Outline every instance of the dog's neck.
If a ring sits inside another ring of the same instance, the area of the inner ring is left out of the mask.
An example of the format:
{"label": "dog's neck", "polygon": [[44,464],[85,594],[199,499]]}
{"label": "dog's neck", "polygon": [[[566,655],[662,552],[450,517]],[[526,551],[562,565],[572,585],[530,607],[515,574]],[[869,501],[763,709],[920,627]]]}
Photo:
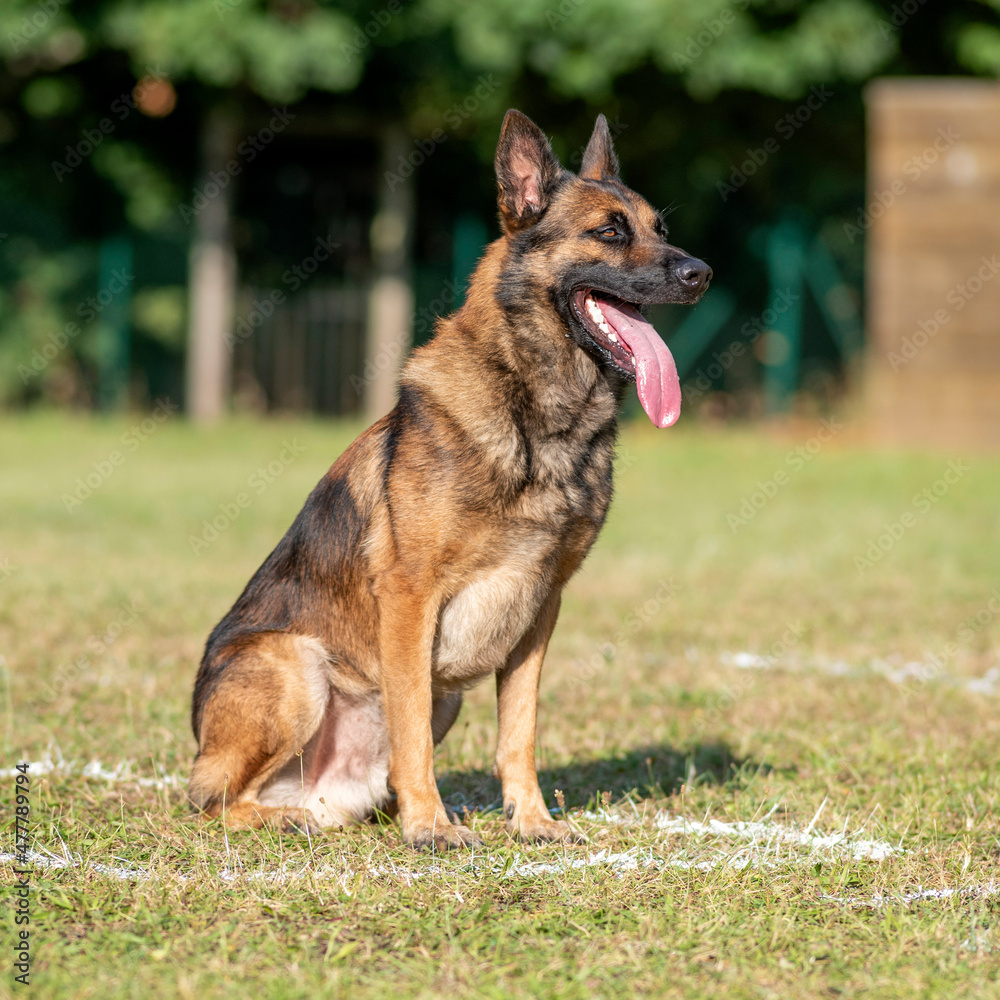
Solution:
{"label": "dog's neck", "polygon": [[[503,269],[503,240],[489,247],[472,278],[465,304],[455,313],[439,320],[433,340],[414,352],[403,373],[401,382],[431,393],[438,405],[455,414],[471,437],[495,443],[498,431],[540,441],[556,437],[585,439],[616,420],[624,385],[574,342],[543,289],[526,287],[523,299],[529,304],[515,310],[503,307],[500,292],[505,277]],[[467,427],[470,413],[480,414],[482,421]]]}

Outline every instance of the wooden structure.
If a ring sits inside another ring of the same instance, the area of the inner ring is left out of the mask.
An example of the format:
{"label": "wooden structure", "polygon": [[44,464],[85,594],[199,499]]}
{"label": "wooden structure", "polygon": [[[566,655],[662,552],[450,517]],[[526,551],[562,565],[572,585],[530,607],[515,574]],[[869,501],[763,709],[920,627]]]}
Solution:
{"label": "wooden structure", "polygon": [[876,437],[881,440],[905,445],[956,448],[1000,448],[1000,84],[978,80],[885,78],[867,88],[869,173],[866,209],[849,234],[867,237],[867,309],[868,345],[865,367],[866,405]]}

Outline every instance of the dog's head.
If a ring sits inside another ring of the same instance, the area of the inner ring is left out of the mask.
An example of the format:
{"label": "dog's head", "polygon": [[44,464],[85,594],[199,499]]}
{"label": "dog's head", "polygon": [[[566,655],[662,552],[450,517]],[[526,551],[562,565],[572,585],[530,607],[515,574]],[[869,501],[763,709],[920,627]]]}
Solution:
{"label": "dog's head", "polygon": [[640,400],[651,420],[660,428],[674,424],[680,413],[680,389],[675,364],[665,344],[641,313],[642,307],[659,303],[696,303],[707,288],[713,272],[704,262],[669,244],[663,219],[644,199],[621,182],[606,118],[599,116],[582,161],[579,176],[561,167],[542,131],[522,113],[510,109],[504,119],[496,155],[500,216],[511,252],[511,264],[519,280],[541,284],[573,343],[600,363],[613,379],[636,382]]}

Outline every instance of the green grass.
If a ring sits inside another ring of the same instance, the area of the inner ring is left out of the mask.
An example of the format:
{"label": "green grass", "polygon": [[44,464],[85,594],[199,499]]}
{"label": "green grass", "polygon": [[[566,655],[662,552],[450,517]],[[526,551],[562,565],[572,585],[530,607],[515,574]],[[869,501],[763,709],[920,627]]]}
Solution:
{"label": "green grass", "polygon": [[[37,850],[74,858],[72,868],[36,867],[32,895],[33,995],[49,997],[518,997],[1000,997],[1000,895],[979,892],[997,879],[1000,856],[1000,693],[968,686],[998,664],[998,623],[987,608],[1000,579],[1000,459],[876,451],[838,434],[800,467],[785,458],[817,429],[761,433],[629,426],[622,438],[616,504],[598,545],[569,589],[543,674],[539,735],[540,779],[552,806],[558,789],[588,845],[521,847],[505,838],[490,766],[495,733],[493,692],[487,683],[475,690],[436,758],[445,799],[469,808],[489,847],[474,854],[417,856],[401,847],[396,826],[364,826],[311,839],[223,830],[190,817],[181,786],[148,779],[186,775],[194,749],[188,721],[190,688],[204,639],[358,426],[297,422],[234,422],[206,432],[170,418],[133,451],[121,439],[131,423],[39,415],[0,422],[0,651],[7,663],[0,707],[4,768],[23,760],[62,759],[65,765],[32,777],[32,833]],[[125,460],[81,505],[68,508],[63,496],[116,448]],[[195,553],[190,539],[242,492],[252,500],[217,538]],[[871,568],[858,569],[869,543],[909,511],[911,524]],[[912,502],[960,459],[969,469],[924,511]],[[3,996],[12,994],[13,897],[5,893]],[[250,477],[281,455],[284,441],[300,451],[258,495]],[[743,525],[732,520],[761,482],[773,496]],[[116,779],[80,773],[89,761],[123,769]],[[690,824],[762,820],[756,832]],[[943,898],[900,899],[920,889],[969,890]],[[808,829],[809,836],[846,834],[843,844],[788,840]],[[741,669],[740,653],[767,656],[768,669]],[[929,665],[928,677],[905,676],[908,662]],[[896,849],[876,861],[863,840]]]}

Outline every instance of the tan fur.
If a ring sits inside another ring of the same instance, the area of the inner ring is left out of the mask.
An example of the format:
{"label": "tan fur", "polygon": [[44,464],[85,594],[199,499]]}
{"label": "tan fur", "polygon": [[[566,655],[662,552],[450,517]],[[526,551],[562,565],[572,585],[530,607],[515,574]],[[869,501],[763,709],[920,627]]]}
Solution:
{"label": "tan fur", "polygon": [[[332,465],[285,536],[209,639],[196,683],[192,721],[199,744],[189,795],[198,808],[233,825],[338,826],[390,808],[395,791],[404,841],[417,846],[456,847],[477,842],[471,830],[450,820],[434,781],[433,750],[457,717],[463,689],[491,674],[497,678],[499,735],[496,762],[509,832],[527,839],[572,838],[566,823],[551,819],[539,789],[534,761],[535,713],[542,660],[557,617],[562,589],[590,549],[608,510],[618,405],[626,383],[599,355],[571,338],[561,289],[577,270],[604,263],[622,270],[625,281],[641,276],[654,246],[668,261],[684,253],[666,245],[653,209],[617,181],[606,127],[600,119],[585,165],[589,179],[578,179],[559,168],[538,128],[511,111],[502,131],[497,165],[504,236],[487,249],[473,276],[463,309],[440,322],[434,340],[414,352],[403,373],[398,407],[366,432]],[[612,212],[626,214],[636,234],[628,252],[585,236]]]}

